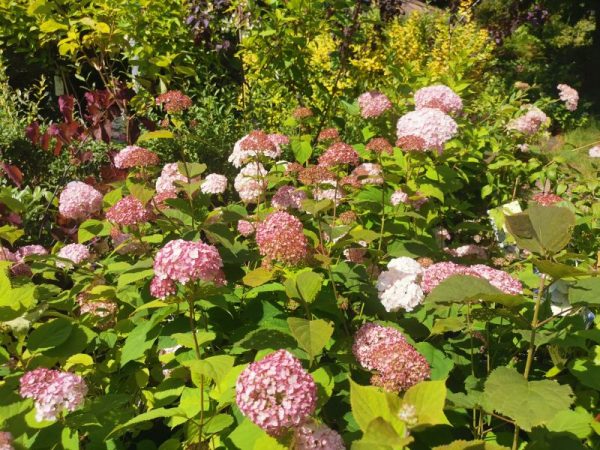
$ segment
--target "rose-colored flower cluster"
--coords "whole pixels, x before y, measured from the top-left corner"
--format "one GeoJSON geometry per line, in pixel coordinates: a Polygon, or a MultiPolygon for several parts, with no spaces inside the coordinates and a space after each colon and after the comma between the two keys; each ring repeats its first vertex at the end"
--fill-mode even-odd
{"type": "Polygon", "coordinates": [[[342,224],[348,225],[354,223],[357,219],[357,214],[353,211],[345,211],[338,216],[338,218],[342,224]]]}
{"type": "Polygon", "coordinates": [[[192,106],[192,101],[190,97],[184,94],[178,90],[171,90],[159,95],[156,99],[156,105],[162,105],[166,111],[170,113],[174,113],[181,112],[188,109],[192,106]]]}
{"type": "Polygon", "coordinates": [[[456,135],[458,127],[455,121],[448,115],[438,109],[430,108],[424,108],[407,113],[398,120],[397,125],[397,134],[398,140],[396,145],[404,150],[419,151],[434,150],[441,153],[446,142],[456,135]]]}
{"type": "Polygon", "coordinates": [[[592,146],[588,151],[588,156],[592,158],[600,158],[600,146],[592,146]]]}
{"type": "Polygon", "coordinates": [[[425,108],[431,108],[438,109],[447,114],[455,114],[461,112],[463,107],[462,99],[451,89],[444,85],[435,85],[419,89],[414,95],[415,107],[417,110],[425,108]]]}
{"type": "Polygon", "coordinates": [[[408,202],[409,198],[408,194],[401,190],[395,190],[391,196],[390,201],[393,206],[397,206],[400,204],[404,204],[408,202]]]}
{"type": "Polygon", "coordinates": [[[292,115],[295,119],[299,120],[314,116],[313,115],[313,113],[311,109],[307,107],[298,107],[293,111],[292,115]]]}
{"type": "Polygon", "coordinates": [[[134,167],[144,167],[157,165],[159,161],[158,155],[152,151],[142,147],[133,145],[123,148],[114,158],[114,164],[117,169],[126,169],[134,167]]]}
{"type": "Polygon", "coordinates": [[[109,208],[106,214],[106,218],[113,223],[123,226],[129,226],[147,222],[152,218],[152,214],[150,210],[142,204],[142,202],[133,195],[128,195],[109,208]]]}
{"type": "Polygon", "coordinates": [[[559,92],[559,97],[565,104],[566,109],[570,111],[574,111],[578,108],[579,96],[578,91],[566,84],[558,84],[557,88],[559,92]]]}
{"type": "Polygon", "coordinates": [[[527,108],[527,112],[523,115],[510,121],[506,129],[517,131],[527,135],[532,135],[538,132],[544,124],[548,124],[549,120],[548,116],[538,108],[528,104],[527,108]]]}
{"type": "Polygon", "coordinates": [[[67,184],[61,193],[59,199],[59,211],[62,216],[68,219],[79,220],[83,220],[88,218],[101,210],[103,197],[101,193],[91,186],[85,183],[77,181],[72,181],[67,184]]]}
{"type": "Polygon", "coordinates": [[[289,137],[283,134],[277,133],[273,133],[275,134],[268,134],[267,136],[270,141],[277,147],[277,151],[278,155],[281,154],[281,148],[279,148],[283,145],[289,145],[290,141],[289,137]]]}
{"type": "Polygon", "coordinates": [[[238,193],[241,200],[245,203],[257,203],[267,188],[268,182],[266,178],[267,172],[261,163],[251,162],[240,170],[234,181],[234,187],[238,193]]]}
{"type": "Polygon", "coordinates": [[[250,222],[246,220],[239,220],[237,226],[237,230],[239,234],[245,237],[247,237],[251,235],[255,232],[255,228],[253,224],[250,222]]]}
{"type": "Polygon", "coordinates": [[[522,284],[516,279],[506,272],[483,265],[466,266],[449,262],[439,262],[431,265],[424,270],[421,286],[424,292],[429,293],[444,280],[453,275],[469,275],[485,279],[498,289],[505,293],[515,295],[523,292],[522,284]]]}
{"type": "MultiPolygon", "coordinates": [[[[70,260],[75,264],[80,264],[90,259],[91,255],[89,250],[87,246],[81,244],[73,243],[74,244],[69,244],[61,248],[57,254],[58,257],[70,260]]],[[[65,263],[58,261],[56,263],[57,267],[65,267],[65,263]]]]}
{"type": "Polygon", "coordinates": [[[358,179],[362,185],[371,184],[379,185],[384,183],[381,166],[379,164],[371,163],[362,163],[352,171],[352,175],[358,179]]]}
{"type": "Polygon", "coordinates": [[[336,206],[340,203],[345,196],[345,192],[340,188],[335,189],[335,188],[328,189],[324,189],[316,187],[312,191],[312,195],[313,199],[317,201],[326,200],[331,200],[336,206]]]}
{"type": "Polygon", "coordinates": [[[149,289],[152,296],[158,298],[163,299],[170,296],[175,294],[177,290],[175,283],[171,279],[167,278],[163,279],[156,277],[154,277],[151,281],[149,289]]]}
{"type": "Polygon", "coordinates": [[[386,153],[392,156],[393,152],[393,147],[389,141],[385,138],[381,137],[377,137],[370,140],[366,147],[367,150],[378,154],[382,153],[386,153]]]}
{"type": "Polygon", "coordinates": [[[361,94],[358,98],[358,103],[361,112],[361,116],[366,119],[371,118],[376,118],[378,117],[388,110],[392,108],[392,103],[386,95],[377,91],[371,91],[361,94]]]}
{"type": "Polygon", "coordinates": [[[220,194],[224,193],[227,187],[227,178],[221,174],[211,173],[204,179],[201,185],[201,191],[206,194],[220,194]]]}
{"type": "Polygon", "coordinates": [[[279,188],[272,198],[271,202],[272,206],[278,209],[286,209],[291,208],[296,209],[300,209],[303,200],[307,197],[305,192],[298,189],[290,185],[286,185],[279,188]]]}
{"type": "Polygon", "coordinates": [[[338,130],[335,128],[326,128],[321,131],[318,136],[317,139],[318,142],[329,141],[338,141],[340,137],[339,134],[338,130]]]}
{"type": "Polygon", "coordinates": [[[307,185],[313,185],[325,183],[332,185],[336,185],[335,179],[335,175],[327,168],[319,165],[315,165],[304,168],[299,172],[298,179],[302,184],[307,185]]]}
{"type": "Polygon", "coordinates": [[[358,165],[359,161],[359,154],[349,145],[342,142],[335,142],[319,157],[319,165],[326,167],[341,165],[343,164],[358,165]]]}
{"type": "Polygon", "coordinates": [[[12,434],[9,432],[0,432],[0,450],[14,450],[14,448],[12,444],[12,434]]]}
{"type": "Polygon", "coordinates": [[[533,201],[543,206],[550,206],[556,203],[563,201],[563,198],[557,195],[550,193],[537,193],[532,197],[532,201],[533,201]]]}
{"type": "MultiPolygon", "coordinates": [[[[168,163],[163,168],[159,177],[157,178],[155,186],[157,194],[174,195],[176,198],[176,194],[180,189],[180,187],[176,186],[174,182],[179,182],[184,183],[188,182],[188,178],[180,172],[177,163],[168,163]]],[[[173,196],[168,198],[174,198],[173,196]]]]}
{"type": "Polygon", "coordinates": [[[299,360],[285,350],[278,350],[262,359],[249,365],[239,376],[236,383],[236,401],[241,412],[257,425],[271,435],[279,435],[288,429],[302,425],[316,408],[317,392],[316,384],[311,376],[302,366],[299,360]]]}
{"type": "Polygon", "coordinates": [[[308,251],[308,242],[303,232],[303,226],[299,219],[284,211],[280,211],[269,214],[266,219],[258,224],[256,228],[256,240],[260,253],[270,259],[291,264],[297,264],[306,258],[308,251]]]}
{"type": "Polygon", "coordinates": [[[344,450],[345,448],[344,442],[341,436],[335,431],[323,424],[319,424],[312,422],[308,422],[296,428],[295,427],[293,450],[344,450]]]}
{"type": "Polygon", "coordinates": [[[372,323],[367,323],[360,328],[355,336],[352,351],[360,365],[364,368],[375,372],[371,380],[372,384],[394,392],[404,391],[416,384],[430,377],[431,370],[427,361],[413,346],[408,343],[400,331],[390,327],[385,327],[372,323]]]}
{"type": "Polygon", "coordinates": [[[87,391],[87,387],[84,380],[79,376],[72,373],[42,368],[38,368],[24,374],[20,380],[20,395],[24,398],[30,398],[34,400],[36,411],[36,420],[39,422],[46,420],[56,420],[59,415],[65,411],[71,412],[75,410],[83,404],[87,391]]]}
{"type": "Polygon", "coordinates": [[[239,168],[251,161],[258,161],[261,156],[267,157],[273,159],[277,158],[281,154],[281,150],[280,146],[274,143],[275,138],[271,137],[261,130],[256,130],[243,137],[235,143],[233,151],[227,160],[234,165],[234,167],[239,168]]]}
{"type": "Polygon", "coordinates": [[[224,275],[222,271],[222,259],[216,247],[202,242],[195,242],[178,239],[169,242],[158,251],[154,259],[154,277],[164,281],[156,281],[151,288],[155,292],[170,292],[174,288],[166,280],[176,281],[182,284],[197,280],[219,284],[225,284],[224,275]]]}

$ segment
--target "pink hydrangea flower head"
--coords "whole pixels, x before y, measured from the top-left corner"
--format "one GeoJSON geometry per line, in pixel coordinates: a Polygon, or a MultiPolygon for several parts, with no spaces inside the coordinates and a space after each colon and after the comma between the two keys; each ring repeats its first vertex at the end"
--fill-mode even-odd
{"type": "Polygon", "coordinates": [[[114,158],[114,165],[119,169],[126,169],[134,167],[140,167],[153,166],[159,164],[159,159],[157,154],[145,148],[133,145],[123,148],[114,158]]]}
{"type": "Polygon", "coordinates": [[[14,450],[12,443],[13,440],[12,435],[10,432],[0,432],[0,450],[14,450]]]}
{"type": "Polygon", "coordinates": [[[25,373],[20,380],[20,395],[24,398],[30,398],[34,400],[36,411],[36,420],[39,422],[46,420],[56,420],[59,415],[64,411],[71,412],[75,410],[83,404],[88,389],[84,380],[79,376],[72,373],[42,368],[39,368],[25,373]]]}
{"type": "Polygon", "coordinates": [[[260,253],[270,259],[292,264],[297,264],[306,258],[308,251],[308,242],[303,232],[303,226],[299,219],[283,211],[272,213],[256,227],[256,240],[260,253]]]}
{"type": "Polygon", "coordinates": [[[588,156],[591,158],[600,158],[600,147],[599,145],[591,147],[588,151],[588,156]]]}
{"type": "Polygon", "coordinates": [[[28,246],[23,246],[18,249],[16,253],[17,258],[21,260],[28,256],[33,255],[38,255],[42,256],[48,254],[48,252],[43,246],[39,245],[26,245],[28,246]]]}
{"type": "Polygon", "coordinates": [[[8,249],[4,247],[0,246],[0,261],[3,261],[16,262],[19,260],[18,258],[13,252],[8,249]]]}
{"type": "Polygon", "coordinates": [[[115,316],[118,310],[118,305],[114,301],[106,300],[94,300],[90,299],[88,294],[82,293],[75,298],[79,306],[81,315],[88,314],[101,318],[105,318],[115,316]]]}
{"type": "Polygon", "coordinates": [[[128,195],[109,208],[106,214],[106,218],[113,223],[124,226],[134,225],[147,222],[152,218],[152,214],[147,207],[145,207],[139,199],[132,195],[128,195]]]}
{"type": "Polygon", "coordinates": [[[280,147],[283,145],[289,145],[290,141],[289,137],[283,134],[277,133],[271,133],[273,134],[268,134],[267,137],[277,149],[277,151],[280,155],[281,149],[280,147]]]}
{"type": "Polygon", "coordinates": [[[371,184],[380,185],[384,183],[381,166],[379,164],[371,163],[362,163],[357,167],[353,170],[352,175],[358,178],[361,184],[364,185],[371,184]]]}
{"type": "Polygon", "coordinates": [[[179,182],[184,183],[188,182],[187,177],[180,172],[178,167],[178,163],[167,163],[163,168],[160,175],[156,181],[156,185],[155,185],[157,194],[171,193],[175,193],[180,190],[180,187],[175,184],[175,182],[179,182]]]}
{"type": "Polygon", "coordinates": [[[378,154],[385,153],[392,155],[393,153],[393,147],[391,143],[385,138],[381,137],[377,137],[370,140],[366,147],[367,150],[378,154]]]}
{"type": "Polygon", "coordinates": [[[286,209],[290,208],[295,209],[300,209],[302,200],[306,199],[306,193],[290,185],[286,185],[279,188],[273,197],[271,202],[273,207],[280,209],[286,209]]]}
{"type": "Polygon", "coordinates": [[[317,187],[312,190],[312,195],[313,199],[317,201],[326,200],[331,200],[336,206],[343,200],[345,196],[345,192],[341,188],[335,189],[334,188],[330,189],[323,189],[317,187]]]}
{"type": "Polygon", "coordinates": [[[258,161],[262,155],[271,159],[274,159],[281,155],[281,150],[280,146],[275,144],[272,138],[264,132],[260,130],[255,130],[242,138],[235,143],[233,151],[228,159],[237,169],[252,161],[258,161]]]}
{"type": "Polygon", "coordinates": [[[461,112],[463,107],[462,99],[451,89],[444,85],[435,85],[419,89],[414,95],[415,107],[417,110],[425,108],[431,108],[438,109],[447,114],[455,114],[461,112]]]}
{"type": "Polygon", "coordinates": [[[406,340],[400,331],[394,328],[386,327],[373,323],[366,323],[355,333],[352,349],[353,354],[361,366],[368,370],[375,369],[373,358],[374,349],[386,343],[405,343],[406,340]]]}
{"type": "Polygon", "coordinates": [[[397,125],[397,146],[406,150],[417,151],[435,150],[440,154],[443,150],[445,143],[456,135],[458,127],[455,121],[448,115],[438,109],[430,108],[423,108],[418,110],[407,113],[398,120],[397,125]]]}
{"type": "Polygon", "coordinates": [[[457,258],[461,258],[472,257],[480,259],[487,259],[487,252],[485,248],[481,246],[474,244],[466,244],[455,248],[445,248],[444,251],[449,254],[457,258]]]}
{"type": "Polygon", "coordinates": [[[523,115],[510,121],[506,128],[510,130],[514,130],[527,135],[532,135],[538,132],[542,127],[544,125],[549,123],[549,118],[545,113],[538,108],[528,104],[525,108],[528,111],[523,115]]]}
{"type": "Polygon", "coordinates": [[[503,271],[486,266],[486,265],[479,264],[468,267],[468,275],[473,275],[485,279],[493,286],[507,294],[516,295],[520,294],[524,291],[521,282],[513,277],[509,274],[503,271]]]}
{"type": "Polygon", "coordinates": [[[424,292],[429,293],[439,284],[450,276],[459,274],[463,275],[468,273],[467,267],[462,265],[456,264],[452,262],[440,262],[431,265],[426,268],[423,273],[421,286],[424,292]]]}
{"type": "Polygon", "coordinates": [[[311,109],[307,107],[298,107],[293,111],[292,115],[295,119],[300,120],[308,118],[313,116],[314,115],[311,109]]]}
{"type": "Polygon", "coordinates": [[[439,228],[434,232],[435,237],[442,241],[448,241],[452,239],[452,237],[448,230],[445,228],[439,228]]]}
{"type": "Polygon", "coordinates": [[[184,94],[178,90],[171,90],[159,95],[156,99],[156,105],[163,105],[166,112],[173,113],[181,112],[188,109],[192,106],[192,101],[190,97],[184,94]]]}
{"type": "Polygon", "coordinates": [[[386,343],[374,349],[372,356],[373,363],[376,369],[376,373],[371,377],[371,383],[384,389],[393,392],[398,392],[405,391],[414,385],[429,378],[431,374],[431,369],[427,360],[418,350],[406,342],[401,344],[392,344],[386,343]]]}
{"type": "Polygon", "coordinates": [[[197,281],[197,280],[219,284],[223,283],[223,274],[221,269],[223,265],[221,257],[216,247],[202,242],[194,242],[177,239],[169,242],[157,252],[154,261],[154,267],[155,277],[163,280],[168,279],[185,284],[191,281],[197,281]]]}
{"type": "Polygon", "coordinates": [[[329,141],[338,141],[340,137],[339,134],[338,130],[335,128],[326,128],[321,131],[318,136],[317,139],[318,142],[329,141]]]}
{"type": "Polygon", "coordinates": [[[353,211],[346,211],[341,213],[338,217],[338,218],[342,224],[348,225],[354,223],[357,219],[357,214],[353,211]]]}
{"type": "Polygon", "coordinates": [[[349,145],[342,142],[335,142],[319,157],[319,165],[326,167],[335,166],[345,164],[354,165],[358,165],[359,161],[359,154],[349,145]]]}
{"type": "Polygon", "coordinates": [[[335,179],[335,175],[326,167],[319,165],[314,165],[316,166],[311,166],[301,169],[298,176],[298,180],[305,185],[312,185],[325,183],[329,184],[333,186],[336,184],[335,179]]]}
{"type": "Polygon", "coordinates": [[[266,178],[267,172],[261,163],[252,162],[241,169],[234,181],[234,187],[238,193],[241,200],[245,203],[257,203],[265,191],[268,185],[268,182],[266,178]]]}
{"type": "Polygon", "coordinates": [[[570,111],[574,111],[578,108],[579,96],[578,91],[566,84],[558,84],[557,88],[559,92],[559,97],[565,104],[566,109],[570,111]]]}
{"type": "Polygon", "coordinates": [[[386,95],[377,91],[371,91],[361,94],[358,98],[358,103],[361,112],[361,116],[366,119],[378,117],[388,110],[392,108],[392,103],[386,95]]]}
{"type": "Polygon", "coordinates": [[[317,391],[316,385],[310,374],[304,370],[299,360],[286,350],[278,350],[262,359],[249,365],[239,376],[236,383],[236,401],[241,412],[257,425],[268,433],[275,436],[279,435],[288,429],[301,425],[316,409],[317,391]]]}
{"type": "Polygon", "coordinates": [[[533,201],[543,206],[550,206],[556,203],[563,201],[563,200],[560,196],[550,193],[536,193],[532,198],[533,201]]]}
{"type": "Polygon", "coordinates": [[[155,276],[152,280],[150,284],[150,294],[154,297],[158,298],[163,299],[170,296],[175,294],[177,290],[175,283],[169,278],[165,278],[163,279],[155,276]]]}
{"type": "Polygon", "coordinates": [[[294,450],[345,450],[345,444],[340,434],[323,424],[318,424],[314,422],[308,422],[294,429],[294,450]]]}
{"type": "Polygon", "coordinates": [[[101,193],[91,186],[85,183],[77,181],[72,181],[67,184],[61,193],[59,199],[59,211],[62,216],[68,219],[79,220],[83,220],[88,218],[101,210],[103,197],[101,193]]]}
{"type": "Polygon", "coordinates": [[[395,190],[391,196],[390,201],[393,206],[398,206],[399,204],[403,204],[408,202],[409,198],[408,194],[401,190],[395,190]]]}
{"type": "Polygon", "coordinates": [[[239,220],[237,226],[237,230],[239,234],[245,237],[251,236],[255,231],[255,229],[254,225],[250,222],[246,220],[239,220]]]}
{"type": "Polygon", "coordinates": [[[201,191],[206,194],[220,194],[224,193],[227,187],[227,178],[221,174],[211,173],[204,179],[201,185],[201,191]]]}
{"type": "MultiPolygon", "coordinates": [[[[61,248],[57,254],[58,257],[70,260],[75,264],[80,264],[90,259],[91,255],[89,250],[87,246],[81,244],[73,243],[74,244],[69,244],[61,248]]],[[[65,263],[58,261],[56,263],[57,267],[65,267],[65,263]]]]}

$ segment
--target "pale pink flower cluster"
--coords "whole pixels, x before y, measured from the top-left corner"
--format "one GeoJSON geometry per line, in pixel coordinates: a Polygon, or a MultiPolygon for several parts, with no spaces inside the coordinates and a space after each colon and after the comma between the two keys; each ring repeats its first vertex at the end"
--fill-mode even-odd
{"type": "Polygon", "coordinates": [[[302,366],[299,360],[287,351],[282,349],[268,355],[261,360],[250,364],[239,376],[236,383],[236,402],[242,413],[258,426],[270,434],[276,436],[291,428],[301,425],[315,411],[317,396],[317,387],[312,377],[302,366]]]}
{"type": "Polygon", "coordinates": [[[557,88],[559,92],[559,97],[565,104],[566,109],[570,111],[574,111],[578,108],[579,96],[578,91],[566,84],[558,84],[557,88]]]}
{"type": "Polygon", "coordinates": [[[281,146],[284,145],[289,145],[290,141],[289,137],[283,134],[278,133],[274,133],[272,134],[268,134],[267,137],[276,147],[277,149],[278,157],[281,153],[281,146]]]}
{"type": "Polygon", "coordinates": [[[600,146],[596,145],[598,146],[591,147],[588,151],[588,153],[589,157],[594,158],[600,158],[600,146]]]}
{"type": "Polygon", "coordinates": [[[395,190],[391,196],[390,201],[393,206],[397,206],[400,204],[404,204],[408,202],[409,198],[408,194],[401,190],[395,190]]]}
{"type": "Polygon", "coordinates": [[[527,112],[523,115],[510,121],[506,129],[517,131],[527,135],[532,135],[538,132],[543,126],[549,122],[548,116],[538,108],[529,104],[526,108],[527,112]]]}
{"type": "Polygon", "coordinates": [[[151,219],[152,215],[151,211],[143,205],[141,201],[132,195],[128,195],[120,200],[106,211],[106,218],[113,223],[124,226],[134,225],[147,222],[151,219]]]}
{"type": "Polygon", "coordinates": [[[308,242],[303,232],[303,226],[299,219],[284,211],[280,211],[269,214],[266,219],[258,224],[256,228],[256,241],[261,255],[265,256],[270,259],[292,264],[297,264],[306,258],[308,251],[308,242]]]}
{"type": "Polygon", "coordinates": [[[397,146],[406,150],[419,151],[434,150],[441,154],[441,153],[446,142],[456,135],[458,127],[455,121],[448,115],[438,109],[430,108],[423,108],[418,110],[407,113],[398,120],[397,125],[397,146]]]}
{"type": "Polygon", "coordinates": [[[42,256],[48,254],[48,252],[43,246],[39,245],[26,245],[28,246],[23,246],[18,249],[16,253],[16,257],[21,260],[28,256],[33,255],[38,255],[42,256]]]}
{"type": "Polygon", "coordinates": [[[374,118],[378,117],[388,110],[392,108],[392,103],[386,95],[377,91],[370,91],[362,94],[358,97],[358,104],[363,118],[374,118]]]}
{"type": "Polygon", "coordinates": [[[362,163],[352,171],[352,176],[357,177],[362,185],[372,184],[379,185],[383,184],[384,180],[382,174],[382,170],[380,164],[370,163],[362,163]]]}
{"type": "Polygon", "coordinates": [[[349,145],[342,142],[335,142],[319,157],[318,161],[320,166],[328,167],[345,164],[358,165],[359,161],[359,154],[349,145]]]}
{"type": "Polygon", "coordinates": [[[213,282],[220,285],[225,283],[224,275],[222,271],[222,259],[216,247],[202,242],[195,242],[176,239],[168,243],[158,251],[154,259],[154,268],[155,278],[163,281],[152,281],[151,286],[151,292],[158,293],[173,292],[174,287],[172,283],[176,281],[182,284],[198,280],[208,282],[213,282]],[[169,284],[166,280],[171,280],[169,284]]]}
{"type": "Polygon", "coordinates": [[[77,181],[72,181],[67,184],[61,193],[59,199],[59,211],[62,216],[68,219],[79,220],[83,220],[88,218],[101,210],[103,197],[101,193],[91,186],[85,183],[77,181]]]}
{"type": "Polygon", "coordinates": [[[556,203],[563,201],[563,198],[557,195],[550,193],[537,193],[532,197],[532,201],[533,201],[543,206],[550,206],[556,203]]]}
{"type": "Polygon", "coordinates": [[[47,369],[43,368],[38,368],[24,374],[20,380],[20,395],[24,398],[30,398],[34,400],[36,411],[36,421],[41,422],[47,420],[51,421],[56,419],[64,411],[72,412],[82,405],[88,390],[85,381],[79,376],[73,373],[47,369]]]}
{"type": "Polygon", "coordinates": [[[4,247],[0,247],[0,261],[4,261],[17,262],[18,260],[17,256],[11,251],[8,249],[4,247]]]}
{"type": "Polygon", "coordinates": [[[467,244],[454,248],[445,248],[444,251],[449,254],[457,258],[474,257],[480,259],[487,259],[487,252],[485,248],[481,246],[474,244],[467,244]]]}
{"type": "Polygon", "coordinates": [[[9,432],[0,432],[0,450],[14,450],[14,448],[12,444],[12,434],[9,432]]]}
{"type": "Polygon", "coordinates": [[[279,135],[268,135],[260,130],[256,130],[243,137],[235,143],[233,151],[227,160],[234,165],[234,167],[239,168],[251,161],[258,161],[261,156],[273,159],[277,158],[281,153],[280,145],[283,143],[279,135]]]}
{"type": "Polygon", "coordinates": [[[272,206],[278,209],[286,209],[290,208],[295,209],[300,209],[303,200],[305,200],[307,196],[305,192],[298,189],[290,185],[286,185],[279,188],[272,198],[271,202],[272,206]]]}
{"type": "Polygon", "coordinates": [[[416,384],[430,377],[431,370],[427,361],[413,346],[408,343],[400,331],[390,327],[385,327],[372,323],[367,323],[360,328],[355,336],[352,351],[360,365],[364,368],[375,372],[370,380],[372,384],[394,392],[404,391],[416,384]]]}
{"type": "Polygon", "coordinates": [[[116,303],[112,301],[95,300],[91,300],[86,292],[76,296],[76,302],[78,303],[80,310],[80,314],[89,314],[100,318],[104,318],[116,315],[118,308],[116,303]]]}
{"type": "Polygon", "coordinates": [[[452,239],[452,237],[448,230],[445,228],[438,228],[434,233],[436,237],[437,238],[442,241],[448,241],[452,239]]]}
{"type": "Polygon", "coordinates": [[[268,182],[266,178],[267,172],[261,163],[252,162],[241,169],[234,181],[234,187],[239,195],[241,200],[245,203],[257,203],[265,191],[268,185],[268,182]]]}
{"type": "Polygon", "coordinates": [[[252,235],[255,231],[254,225],[250,222],[246,220],[239,220],[237,226],[237,230],[239,234],[245,237],[252,235]]]}
{"type": "MultiPolygon", "coordinates": [[[[79,264],[88,260],[92,257],[87,246],[81,244],[73,243],[74,244],[69,244],[61,248],[57,254],[58,257],[70,260],[75,264],[79,264]]],[[[58,261],[56,263],[57,267],[65,267],[65,263],[58,261]]]]}
{"type": "Polygon", "coordinates": [[[149,289],[152,296],[158,298],[163,299],[170,296],[175,294],[177,290],[175,283],[169,278],[162,279],[155,276],[151,281],[149,289]]]}
{"type": "Polygon", "coordinates": [[[391,312],[395,312],[403,309],[408,312],[412,311],[415,307],[422,303],[424,298],[424,294],[419,284],[422,276],[423,270],[420,264],[411,258],[407,257],[400,257],[391,260],[387,265],[388,269],[380,274],[377,281],[377,287],[379,294],[379,298],[386,311],[391,312]]]}
{"type": "Polygon", "coordinates": [[[28,245],[19,248],[14,255],[6,249],[0,248],[0,259],[15,262],[10,271],[15,275],[28,276],[32,276],[31,268],[25,263],[25,258],[30,255],[38,255],[42,256],[48,254],[48,251],[43,247],[39,245],[28,245]]]}
{"type": "Polygon", "coordinates": [[[506,272],[483,265],[466,266],[449,262],[440,262],[432,265],[426,268],[423,273],[421,286],[424,292],[429,293],[444,280],[453,275],[468,275],[486,279],[493,286],[505,293],[514,295],[523,293],[522,284],[516,279],[506,272]]]}
{"type": "Polygon", "coordinates": [[[329,141],[336,141],[340,138],[338,130],[335,128],[326,128],[321,131],[318,136],[317,139],[318,142],[329,141]]]}
{"type": "Polygon", "coordinates": [[[133,145],[131,145],[124,148],[114,156],[114,164],[117,169],[125,169],[135,167],[140,167],[153,166],[159,163],[158,155],[152,151],[145,148],[133,145]]]}
{"type": "Polygon", "coordinates": [[[444,85],[434,85],[419,89],[414,95],[415,107],[417,110],[425,108],[431,108],[438,109],[447,114],[453,114],[461,112],[463,107],[462,99],[450,88],[444,85]]]}
{"type": "Polygon", "coordinates": [[[296,428],[295,429],[293,450],[343,450],[346,448],[343,440],[340,434],[323,424],[318,424],[314,422],[308,422],[296,428]]]}
{"type": "Polygon", "coordinates": [[[221,174],[211,173],[204,179],[201,185],[201,192],[208,194],[220,194],[224,193],[227,187],[227,178],[221,174]]]}
{"type": "Polygon", "coordinates": [[[326,200],[331,200],[334,204],[338,205],[345,196],[345,192],[341,188],[335,189],[333,188],[329,189],[325,189],[317,187],[312,190],[312,195],[313,199],[317,201],[326,200]]]}
{"type": "Polygon", "coordinates": [[[157,194],[169,194],[175,193],[180,190],[180,187],[175,185],[175,182],[179,182],[184,183],[188,182],[188,178],[179,171],[178,163],[168,163],[163,168],[159,177],[157,178],[155,186],[157,194]]]}

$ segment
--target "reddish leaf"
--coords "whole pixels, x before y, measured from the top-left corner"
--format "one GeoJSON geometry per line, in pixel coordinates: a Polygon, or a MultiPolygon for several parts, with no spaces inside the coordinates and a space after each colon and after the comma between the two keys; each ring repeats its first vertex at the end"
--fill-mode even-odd
{"type": "Polygon", "coordinates": [[[20,188],[23,181],[23,174],[21,170],[16,166],[7,164],[3,162],[1,167],[8,177],[20,188]]]}
{"type": "Polygon", "coordinates": [[[34,145],[38,145],[40,140],[40,127],[38,122],[34,121],[29,125],[26,128],[25,132],[26,136],[34,145]]]}
{"type": "Polygon", "coordinates": [[[66,123],[70,123],[73,122],[74,96],[69,95],[63,95],[58,98],[59,105],[59,109],[66,123]]]}

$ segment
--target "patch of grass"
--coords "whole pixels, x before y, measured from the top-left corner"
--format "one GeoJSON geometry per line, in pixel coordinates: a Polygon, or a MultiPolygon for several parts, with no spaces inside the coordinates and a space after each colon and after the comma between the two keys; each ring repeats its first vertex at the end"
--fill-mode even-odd
{"type": "Polygon", "coordinates": [[[562,136],[563,144],[556,149],[555,153],[565,158],[567,164],[574,169],[581,173],[584,178],[588,178],[595,177],[598,170],[599,162],[595,159],[588,157],[588,150],[595,145],[600,145],[600,119],[594,118],[589,121],[587,125],[571,131],[562,136]]]}

